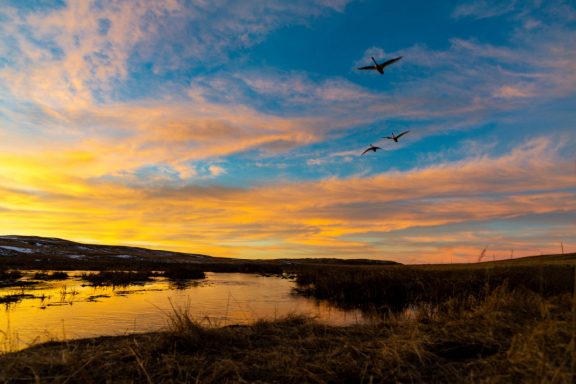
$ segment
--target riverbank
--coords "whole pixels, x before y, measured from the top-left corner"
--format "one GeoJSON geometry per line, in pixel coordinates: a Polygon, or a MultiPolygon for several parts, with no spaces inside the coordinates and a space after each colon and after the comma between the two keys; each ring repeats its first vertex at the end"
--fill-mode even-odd
{"type": "MultiPolygon", "coordinates": [[[[156,253],[115,247],[86,250],[81,262],[92,263],[103,271],[114,267],[114,276],[125,277],[127,271],[174,271],[174,277],[190,277],[191,272],[250,272],[252,277],[276,275],[296,280],[295,297],[316,299],[335,308],[361,311],[376,319],[366,324],[331,326],[306,317],[290,316],[276,320],[221,327],[205,326],[191,320],[200,307],[190,308],[190,312],[174,312],[170,328],[159,332],[40,344],[22,351],[0,355],[0,382],[12,383],[31,382],[65,383],[122,382],[174,383],[179,382],[217,383],[340,383],[345,382],[368,383],[406,382],[419,383],[563,383],[574,382],[576,367],[576,323],[575,254],[554,255],[472,264],[404,266],[400,265],[341,265],[333,262],[253,261],[228,260],[224,262],[205,259],[190,263],[190,255],[185,255],[187,263],[174,259],[158,261],[156,253]]],[[[20,284],[23,268],[44,260],[12,244],[8,250],[22,255],[4,255],[4,277],[8,283],[20,284]]],[[[62,264],[74,254],[62,256],[63,241],[54,239],[58,251],[44,256],[53,266],[62,264]]],[[[264,287],[267,277],[262,278],[254,288],[253,301],[269,292],[271,287],[264,287]]],[[[228,316],[229,298],[221,303],[228,316]]],[[[49,247],[36,241],[31,247],[49,247]]]]}
{"type": "Polygon", "coordinates": [[[394,315],[373,324],[342,327],[326,326],[304,317],[289,317],[275,321],[261,321],[251,325],[214,328],[200,326],[183,313],[174,313],[171,328],[163,332],[45,344],[0,357],[0,381],[8,383],[33,382],[147,382],[151,383],[176,382],[221,383],[227,382],[332,383],[352,382],[361,383],[394,382],[532,382],[565,383],[572,381],[575,326],[571,295],[565,294],[546,298],[532,291],[499,288],[482,301],[462,310],[432,314],[422,308],[409,315],[394,315]]]}

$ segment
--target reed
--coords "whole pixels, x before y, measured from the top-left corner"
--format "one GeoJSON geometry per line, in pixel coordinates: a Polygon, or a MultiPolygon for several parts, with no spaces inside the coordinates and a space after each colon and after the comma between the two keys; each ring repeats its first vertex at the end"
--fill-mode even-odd
{"type": "Polygon", "coordinates": [[[260,382],[293,383],[377,383],[400,382],[423,383],[573,383],[574,365],[574,339],[576,332],[576,269],[568,265],[521,264],[513,267],[487,263],[465,267],[435,266],[417,267],[395,266],[333,266],[311,265],[290,267],[297,275],[298,292],[348,308],[360,308],[377,314],[371,322],[343,327],[328,326],[302,316],[291,316],[273,321],[258,321],[250,325],[207,326],[193,319],[189,309],[174,310],[168,328],[161,332],[43,344],[18,352],[0,356],[0,382],[10,383],[31,382],[61,383],[65,382],[232,383],[260,382]]]}
{"type": "Polygon", "coordinates": [[[204,326],[193,320],[186,311],[174,312],[170,328],[162,332],[44,344],[19,352],[0,356],[0,381],[7,383],[32,382],[60,383],[65,382],[139,382],[170,383],[181,382],[214,383],[272,382],[283,383],[374,383],[397,382],[427,383],[432,382],[477,383],[527,382],[566,383],[571,381],[571,355],[569,345],[573,331],[570,319],[572,300],[570,293],[546,297],[531,290],[499,287],[466,310],[439,313],[434,318],[421,314],[409,320],[393,316],[374,323],[344,327],[325,326],[302,316],[292,316],[274,321],[260,321],[250,325],[218,327],[204,326]]]}
{"type": "Polygon", "coordinates": [[[368,311],[385,313],[403,311],[410,307],[428,305],[442,307],[449,303],[451,307],[460,306],[467,308],[470,304],[486,298],[495,290],[505,286],[512,290],[523,289],[539,293],[546,297],[572,292],[574,281],[573,267],[568,265],[536,265],[531,266],[472,268],[467,269],[440,267],[435,268],[431,267],[424,268],[397,266],[374,269],[368,268],[341,267],[328,269],[320,266],[302,268],[297,273],[297,284],[296,293],[328,301],[333,304],[346,309],[356,308],[368,311]]]}
{"type": "Polygon", "coordinates": [[[17,270],[12,270],[0,269],[0,282],[12,282],[19,279],[23,277],[23,273],[17,270]]]}
{"type": "Polygon", "coordinates": [[[69,275],[65,272],[59,271],[55,271],[51,273],[50,274],[41,272],[37,272],[33,275],[33,279],[36,280],[64,280],[68,279],[69,275]]]}
{"type": "Polygon", "coordinates": [[[204,279],[206,276],[205,272],[197,267],[191,267],[179,265],[174,267],[168,268],[161,275],[171,280],[181,280],[200,279],[204,279]]]}

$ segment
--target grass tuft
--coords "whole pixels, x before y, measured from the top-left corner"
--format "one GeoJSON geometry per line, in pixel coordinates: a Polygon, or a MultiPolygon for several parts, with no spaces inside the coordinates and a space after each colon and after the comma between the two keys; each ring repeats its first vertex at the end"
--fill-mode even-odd
{"type": "Polygon", "coordinates": [[[59,271],[55,271],[50,274],[46,273],[40,272],[35,273],[33,277],[34,280],[64,280],[68,279],[69,275],[65,272],[59,271]]]}
{"type": "Polygon", "coordinates": [[[0,383],[43,382],[243,383],[247,382],[264,383],[385,383],[389,382],[436,383],[567,383],[573,380],[573,348],[576,329],[573,267],[524,265],[513,267],[467,268],[429,267],[339,267],[307,266],[298,271],[299,291],[346,308],[360,308],[377,314],[371,323],[342,327],[330,326],[296,315],[273,321],[260,320],[250,325],[207,326],[191,318],[189,309],[173,311],[168,329],[162,332],[42,344],[19,352],[0,355],[0,383]]]}
{"type": "Polygon", "coordinates": [[[174,281],[182,280],[197,279],[203,279],[207,277],[204,271],[196,267],[179,266],[176,267],[168,268],[164,271],[162,275],[167,278],[174,281]]]}
{"type": "Polygon", "coordinates": [[[301,316],[292,316],[274,321],[259,321],[251,325],[216,327],[203,326],[190,318],[187,311],[174,312],[169,330],[162,332],[115,337],[107,337],[42,345],[0,357],[0,381],[10,383],[33,381],[50,382],[194,382],[205,383],[268,382],[289,383],[316,382],[320,383],[435,382],[469,383],[478,382],[532,382],[565,383],[571,380],[571,355],[569,345],[573,331],[571,319],[572,295],[543,296],[536,292],[503,286],[493,290],[484,299],[475,301],[469,308],[436,314],[435,318],[408,321],[393,317],[368,324],[343,327],[327,326],[301,316]]]}

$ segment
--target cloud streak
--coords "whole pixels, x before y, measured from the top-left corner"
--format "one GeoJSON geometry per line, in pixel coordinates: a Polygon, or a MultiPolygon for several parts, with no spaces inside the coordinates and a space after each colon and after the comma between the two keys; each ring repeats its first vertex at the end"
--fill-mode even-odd
{"type": "MultiPolygon", "coordinates": [[[[3,200],[1,207],[12,212],[12,228],[43,234],[49,233],[101,242],[121,240],[129,245],[154,243],[174,249],[185,249],[192,240],[195,246],[205,252],[223,256],[296,257],[311,253],[317,256],[386,257],[407,262],[409,253],[441,255],[448,243],[459,251],[459,260],[474,261],[479,240],[475,237],[451,240],[447,232],[439,234],[434,243],[426,236],[404,235],[400,244],[394,241],[370,240],[371,233],[386,238],[387,234],[425,228],[432,230],[457,224],[465,227],[473,223],[485,229],[491,242],[507,245],[506,238],[490,231],[490,223],[533,215],[572,214],[576,212],[575,176],[572,162],[558,158],[557,148],[548,138],[538,138],[519,146],[506,155],[493,158],[484,156],[403,172],[392,172],[374,176],[279,184],[248,188],[207,187],[185,186],[178,188],[159,184],[143,189],[110,182],[84,181],[55,174],[50,180],[62,180],[53,185],[43,184],[34,175],[47,175],[47,169],[31,169],[28,174],[18,171],[12,173],[29,179],[20,181],[35,189],[3,190],[10,198],[3,200]],[[22,210],[23,201],[28,209],[22,210]]],[[[547,244],[545,237],[526,240],[525,253],[535,252],[536,244],[547,244]]],[[[8,180],[5,176],[1,185],[17,185],[16,180],[8,180]]],[[[10,166],[4,165],[3,175],[11,175],[10,166]]]]}
{"type": "MultiPolygon", "coordinates": [[[[447,19],[454,23],[503,17],[515,24],[510,36],[497,42],[453,35],[442,49],[416,43],[385,54],[406,57],[392,68],[394,76],[370,77],[355,70],[354,57],[349,58],[350,71],[337,76],[254,64],[250,51],[275,31],[293,25],[310,25],[321,17],[345,13],[348,0],[285,1],[165,1],[68,1],[58,7],[32,10],[0,6],[0,145],[0,230],[100,242],[118,242],[210,253],[221,256],[268,257],[312,256],[387,257],[400,261],[439,260],[450,253],[459,260],[476,260],[478,243],[503,244],[530,253],[549,246],[550,222],[540,237],[524,238],[520,232],[531,230],[525,221],[562,217],[575,213],[574,162],[563,157],[574,146],[573,122],[560,127],[546,124],[547,138],[529,126],[537,111],[573,100],[576,87],[576,49],[568,11],[556,19],[550,7],[479,1],[459,6],[447,19]],[[399,127],[412,130],[404,142],[386,147],[376,158],[357,157],[369,141],[399,127]],[[495,125],[492,136],[474,136],[469,132],[495,125]],[[414,153],[419,148],[429,148],[425,154],[414,153]],[[494,139],[507,134],[510,142],[494,139]]],[[[383,47],[373,46],[356,52],[358,59],[385,56],[383,47]]],[[[557,232],[565,234],[573,227],[564,224],[557,232]]]]}

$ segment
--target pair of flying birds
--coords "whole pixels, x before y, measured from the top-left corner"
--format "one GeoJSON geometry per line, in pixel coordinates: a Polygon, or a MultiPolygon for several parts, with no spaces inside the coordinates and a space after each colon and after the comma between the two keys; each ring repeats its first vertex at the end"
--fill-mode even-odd
{"type": "MultiPolygon", "coordinates": [[[[401,57],[394,58],[379,64],[376,61],[373,56],[372,59],[374,65],[367,66],[356,68],[359,70],[375,70],[382,74],[384,73],[384,68],[402,59],[402,55],[401,57]]],[[[405,131],[396,136],[393,131],[391,136],[382,137],[387,139],[394,140],[396,143],[400,137],[408,133],[410,131],[405,131]]],[[[370,147],[363,152],[362,155],[370,151],[376,152],[377,150],[382,148],[370,144],[370,147]]]]}
{"type": "MultiPolygon", "coordinates": [[[[402,136],[406,134],[411,131],[408,130],[403,132],[398,135],[395,135],[393,131],[391,136],[382,137],[388,139],[393,140],[398,143],[398,139],[402,136]]],[[[363,155],[368,152],[371,151],[375,152],[379,149],[383,149],[380,147],[375,146],[371,144],[370,143],[370,147],[364,151],[361,155],[363,155]]]]}

